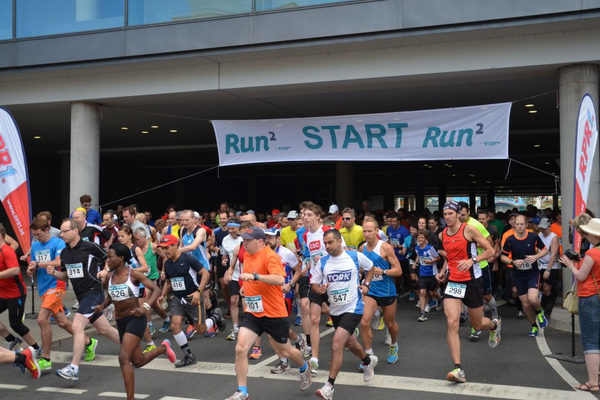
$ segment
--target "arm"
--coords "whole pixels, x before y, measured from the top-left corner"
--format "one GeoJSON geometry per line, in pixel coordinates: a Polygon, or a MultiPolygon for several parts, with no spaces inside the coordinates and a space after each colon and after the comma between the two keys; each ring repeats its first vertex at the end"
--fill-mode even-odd
{"type": "Polygon", "coordinates": [[[147,278],[144,274],[137,269],[131,272],[134,279],[141,283],[152,292],[151,296],[144,302],[142,306],[135,309],[131,311],[131,314],[137,316],[141,316],[145,314],[150,308],[149,304],[154,304],[158,298],[160,294],[157,287],[155,283],[147,278]]]}
{"type": "Polygon", "coordinates": [[[14,267],[10,267],[0,273],[0,279],[2,279],[11,278],[19,275],[20,271],[19,265],[14,267]]]}
{"type": "Polygon", "coordinates": [[[96,306],[95,311],[96,312],[102,312],[106,307],[112,303],[112,298],[108,295],[106,295],[107,287],[108,283],[108,279],[104,280],[102,284],[105,295],[104,300],[102,304],[96,306]]]}
{"type": "Polygon", "coordinates": [[[171,290],[171,284],[170,279],[166,278],[163,285],[161,294],[158,299],[160,303],[166,297],[171,290]]]}
{"type": "Polygon", "coordinates": [[[550,260],[549,260],[547,269],[550,270],[553,266],[557,259],[558,252],[559,248],[559,242],[558,237],[555,236],[552,240],[551,242],[550,251],[550,260]]]}
{"type": "Polygon", "coordinates": [[[16,251],[19,247],[19,245],[17,241],[13,238],[10,235],[6,234],[4,240],[11,248],[16,251]]]}
{"type": "Polygon", "coordinates": [[[475,228],[473,226],[467,225],[464,230],[466,239],[476,242],[478,246],[485,250],[480,254],[475,257],[475,261],[471,259],[463,260],[458,261],[458,269],[462,271],[467,270],[473,266],[477,262],[488,259],[492,256],[494,252],[492,247],[488,240],[475,228]]]}
{"type": "Polygon", "coordinates": [[[139,261],[140,267],[135,270],[139,271],[143,273],[147,273],[149,271],[149,267],[142,251],[139,247],[136,247],[135,251],[136,255],[136,259],[139,261]]]}
{"type": "Polygon", "coordinates": [[[189,245],[180,247],[180,251],[183,252],[189,252],[193,251],[206,240],[206,231],[204,228],[200,228],[197,232],[193,242],[189,245]]]}
{"type": "Polygon", "coordinates": [[[567,256],[562,256],[560,259],[561,262],[566,265],[573,274],[578,281],[581,282],[585,281],[589,276],[594,264],[594,260],[589,256],[587,254],[581,262],[579,269],[575,268],[575,263],[571,260],[566,257],[567,256]]]}
{"type": "MultiPolygon", "coordinates": [[[[401,266],[397,257],[396,256],[393,247],[388,243],[386,242],[382,244],[381,249],[383,257],[389,263],[391,267],[389,270],[385,270],[385,272],[381,271],[384,275],[394,277],[399,277],[402,275],[402,271],[401,266]]],[[[379,274],[379,268],[375,267],[373,274],[379,274]]]]}

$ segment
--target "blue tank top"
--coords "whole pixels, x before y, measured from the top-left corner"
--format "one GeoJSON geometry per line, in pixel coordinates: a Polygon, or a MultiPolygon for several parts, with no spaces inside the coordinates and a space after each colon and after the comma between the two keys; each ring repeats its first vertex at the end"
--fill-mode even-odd
{"type": "MultiPolygon", "coordinates": [[[[189,253],[201,262],[205,269],[210,270],[210,266],[208,262],[204,256],[201,250],[201,244],[189,253]]],[[[185,233],[181,236],[183,246],[187,246],[192,244],[195,240],[195,236],[199,228],[200,227],[196,227],[193,232],[187,232],[187,229],[184,230],[185,233]]]]}
{"type": "MultiPolygon", "coordinates": [[[[375,297],[386,297],[397,296],[396,288],[393,277],[390,277],[386,275],[373,275],[369,289],[368,294],[375,297]]],[[[383,270],[388,270],[392,268],[388,261],[383,258],[380,253],[383,241],[379,240],[373,251],[367,251],[367,244],[364,245],[363,250],[363,254],[373,262],[374,267],[378,267],[383,270]]]]}

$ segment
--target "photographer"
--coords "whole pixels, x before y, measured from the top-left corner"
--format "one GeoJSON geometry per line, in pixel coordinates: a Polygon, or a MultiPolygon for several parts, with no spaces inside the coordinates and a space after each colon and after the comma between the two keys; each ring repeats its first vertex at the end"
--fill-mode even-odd
{"type": "Polygon", "coordinates": [[[574,262],[566,253],[559,261],[572,272],[577,281],[577,294],[579,298],[579,313],[581,336],[588,376],[588,381],[575,387],[574,389],[596,393],[600,392],[598,384],[598,371],[600,367],[600,291],[598,277],[600,277],[600,228],[600,219],[594,217],[586,224],[579,225],[576,229],[586,238],[593,247],[587,251],[581,262],[574,262]]]}

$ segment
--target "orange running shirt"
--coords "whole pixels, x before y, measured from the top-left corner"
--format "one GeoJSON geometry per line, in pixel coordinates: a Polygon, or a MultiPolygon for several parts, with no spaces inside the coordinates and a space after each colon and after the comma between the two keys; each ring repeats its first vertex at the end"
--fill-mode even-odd
{"type": "MultiPolygon", "coordinates": [[[[247,311],[257,317],[286,318],[288,315],[284,299],[282,295],[282,288],[278,285],[272,285],[261,282],[253,281],[247,281],[243,284],[247,311]]],[[[270,247],[266,246],[257,253],[252,255],[247,252],[244,256],[243,273],[256,273],[260,275],[277,275],[286,276],[284,268],[281,262],[281,259],[270,247]]]]}

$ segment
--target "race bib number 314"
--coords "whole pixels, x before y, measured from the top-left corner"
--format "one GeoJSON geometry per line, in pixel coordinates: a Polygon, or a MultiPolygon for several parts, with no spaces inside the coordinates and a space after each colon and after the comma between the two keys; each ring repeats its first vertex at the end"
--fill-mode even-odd
{"type": "Polygon", "coordinates": [[[83,272],[83,267],[82,263],[77,263],[73,264],[67,264],[65,265],[67,272],[68,278],[71,279],[78,278],[82,278],[84,277],[83,272]]]}

